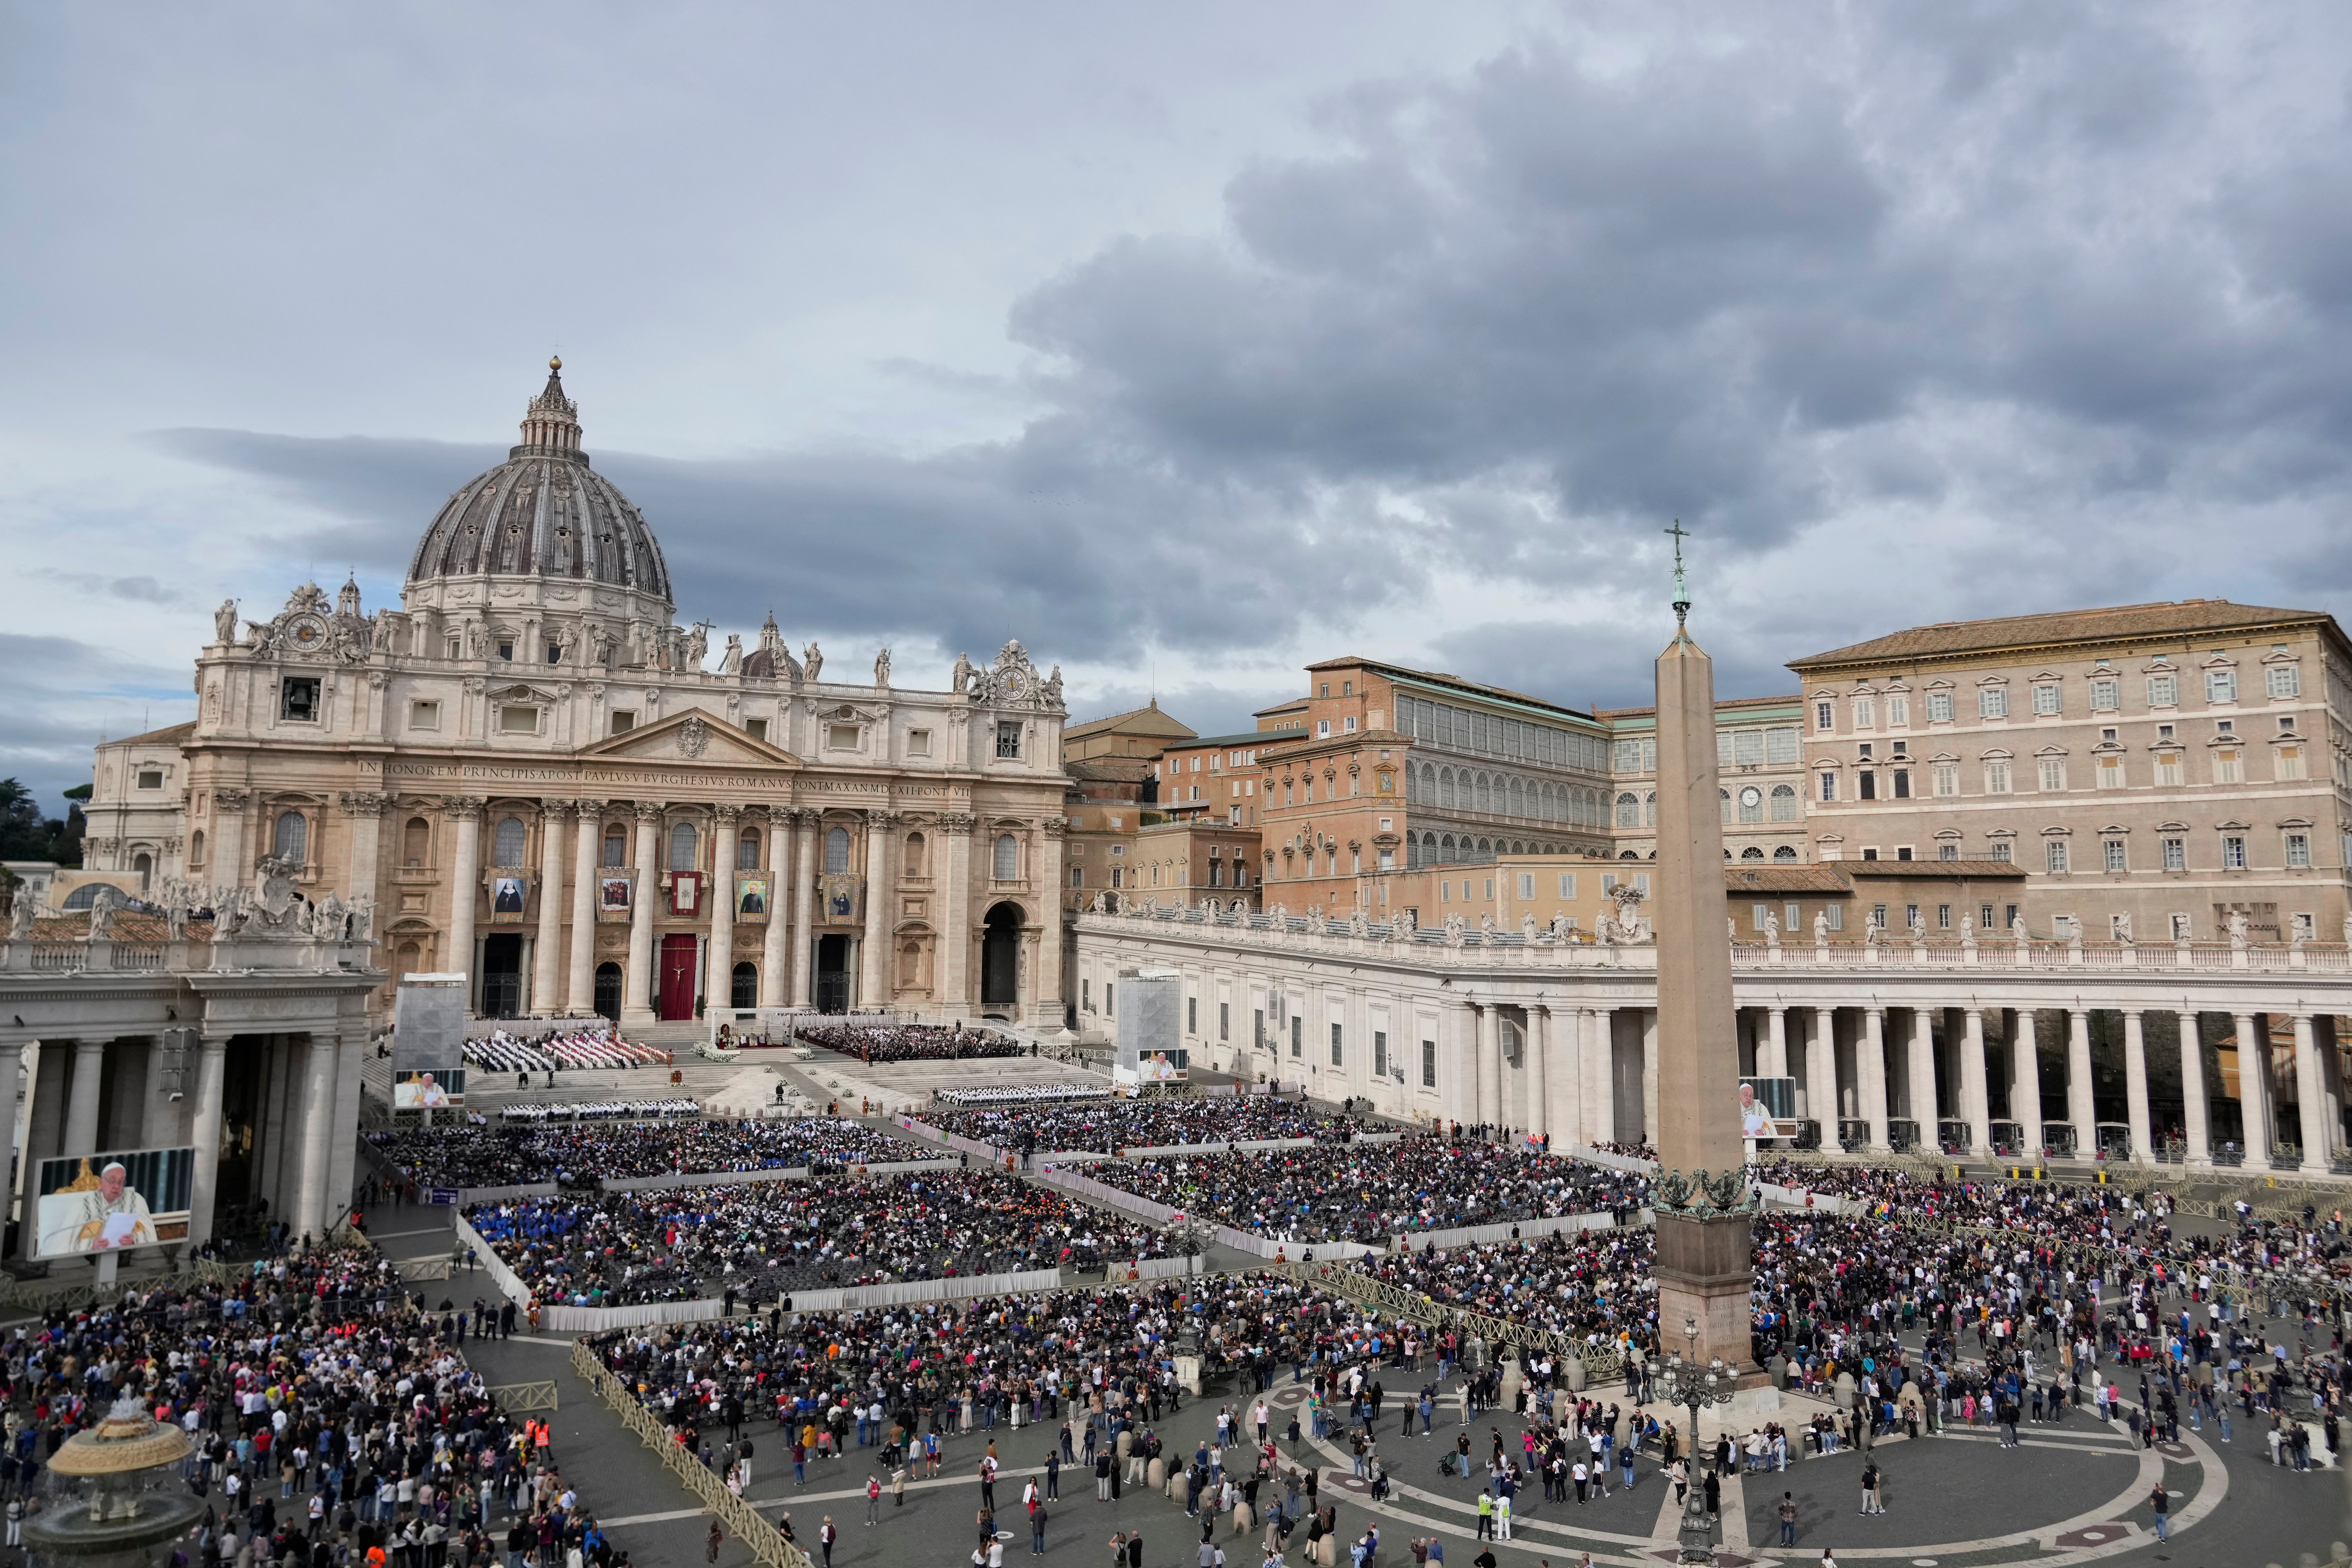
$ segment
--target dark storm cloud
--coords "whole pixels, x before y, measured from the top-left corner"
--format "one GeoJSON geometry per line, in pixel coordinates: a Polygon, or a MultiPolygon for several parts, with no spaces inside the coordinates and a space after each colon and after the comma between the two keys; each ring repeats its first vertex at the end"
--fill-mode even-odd
{"type": "MultiPolygon", "coordinates": [[[[1009,330],[1041,359],[1019,391],[1044,408],[1013,437],[924,456],[819,450],[701,462],[598,454],[657,527],[688,615],[837,633],[918,631],[979,650],[1016,634],[1056,656],[1129,666],[1151,647],[1246,654],[1368,626],[1458,652],[1460,671],[1588,701],[1635,699],[1651,640],[1542,620],[1453,630],[1395,618],[1443,575],[1534,592],[1654,585],[1664,521],[1691,521],[1717,562],[1784,564],[1714,637],[1727,687],[1781,688],[1780,659],[1917,620],[2201,591],[2261,598],[2352,579],[2352,561],[2327,523],[2352,498],[2352,246],[2351,142],[2340,98],[2250,99],[2278,60],[2337,49],[2324,11],[2215,49],[2189,14],[2144,7],[1982,6],[1775,13],[1752,39],[1729,37],[1718,13],[1673,11],[1623,48],[1530,43],[1459,79],[1369,86],[1324,106],[1322,152],[1255,163],[1231,180],[1221,233],[1132,235],[1105,244],[1016,302],[1009,330]],[[1633,670],[1637,685],[1547,678],[1523,640],[1561,637],[1633,670]],[[2254,529],[2274,548],[2213,553],[2209,535],[2254,529]]],[[[344,521],[315,548],[394,572],[440,500],[495,449],[183,431],[179,450],[286,484],[344,521]]]]}

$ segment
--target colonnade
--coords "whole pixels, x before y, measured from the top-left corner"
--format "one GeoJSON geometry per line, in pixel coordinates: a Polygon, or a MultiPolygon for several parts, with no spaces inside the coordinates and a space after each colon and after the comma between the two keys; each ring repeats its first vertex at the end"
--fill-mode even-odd
{"type": "Polygon", "coordinates": [[[1468,1003],[1459,1035],[1468,1047],[1459,1055],[1455,1121],[1550,1137],[1555,1144],[1643,1142],[1657,1126],[1657,1016],[1655,1008],[1571,1005],[1543,1001],[1517,1004],[1475,997],[1468,1003]]]}

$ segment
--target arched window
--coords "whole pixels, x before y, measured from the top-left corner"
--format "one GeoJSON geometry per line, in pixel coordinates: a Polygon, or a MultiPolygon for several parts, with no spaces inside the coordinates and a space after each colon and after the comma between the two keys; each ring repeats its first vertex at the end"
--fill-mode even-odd
{"type": "Polygon", "coordinates": [[[1477,852],[1490,854],[1494,852],[1493,843],[1489,838],[1482,837],[1477,840],[1477,852]]]}
{"type": "Polygon", "coordinates": [[[1654,828],[1657,823],[1657,816],[1656,795],[1654,791],[1645,793],[1643,803],[1643,826],[1654,828]]]}
{"type": "Polygon", "coordinates": [[[993,875],[996,880],[1008,881],[1016,879],[1019,873],[1019,840],[1013,834],[1006,833],[997,836],[994,846],[993,875]]]}
{"type": "Polygon", "coordinates": [[[1529,815],[1522,781],[1513,777],[1508,784],[1508,808],[1511,815],[1524,816],[1529,815]]]}
{"type": "Polygon", "coordinates": [[[919,879],[926,876],[926,838],[922,833],[910,833],[906,841],[904,855],[904,875],[910,879],[919,879]]]}
{"type": "Polygon", "coordinates": [[[1760,847],[1750,846],[1742,850],[1739,858],[1744,861],[1762,861],[1765,858],[1760,847]]]}
{"type": "Polygon", "coordinates": [[[1628,792],[1618,795],[1616,802],[1616,826],[1620,827],[1637,827],[1640,824],[1640,801],[1634,794],[1628,792]]]}
{"type": "Polygon", "coordinates": [[[1422,852],[1420,840],[1418,837],[1408,835],[1406,846],[1407,849],[1406,870],[1416,870],[1422,868],[1422,852]]]}
{"type": "Polygon", "coordinates": [[[613,823],[605,827],[602,842],[602,865],[606,868],[622,868],[627,865],[627,834],[625,826],[613,823]]]}
{"type": "Polygon", "coordinates": [[[414,816],[403,827],[402,863],[406,868],[421,868],[426,864],[430,854],[430,824],[424,816],[414,816]]]}
{"type": "Polygon", "coordinates": [[[142,850],[134,856],[131,868],[140,877],[142,893],[148,889],[152,866],[152,857],[142,850]]]}
{"type": "Polygon", "coordinates": [[[1769,811],[1770,820],[1777,822],[1795,821],[1801,817],[1797,792],[1792,785],[1783,784],[1774,786],[1770,793],[1769,811]]]}
{"type": "Polygon", "coordinates": [[[187,865],[192,868],[200,867],[205,864],[205,834],[200,829],[192,834],[189,844],[187,865]]]}
{"type": "Polygon", "coordinates": [[[95,905],[99,889],[103,884],[89,883],[76,889],[67,895],[60,909],[68,912],[91,910],[95,905]]]}
{"type": "Polygon", "coordinates": [[[280,815],[276,822],[273,838],[273,853],[279,858],[298,865],[306,864],[307,835],[307,820],[299,811],[289,811],[280,815]]]}
{"type": "Polygon", "coordinates": [[[510,816],[499,820],[495,830],[492,866],[499,868],[519,868],[525,864],[526,827],[520,818],[510,816]]]}
{"type": "Polygon", "coordinates": [[[1733,805],[1731,795],[1727,789],[1719,789],[1720,802],[1720,814],[1722,824],[1728,825],[1733,822],[1733,805]]]}
{"type": "Polygon", "coordinates": [[[419,944],[414,942],[402,943],[397,952],[394,977],[420,972],[423,960],[419,944]]]}
{"type": "Polygon", "coordinates": [[[1621,852],[1620,860],[1637,860],[1639,857],[1634,850],[1628,849],[1621,852]]]}
{"type": "Polygon", "coordinates": [[[1449,768],[1441,771],[1438,776],[1438,802],[1443,805],[1450,807],[1455,805],[1455,791],[1454,773],[1449,768]]]}
{"type": "Polygon", "coordinates": [[[746,828],[742,830],[738,841],[736,868],[740,870],[756,870],[761,867],[761,837],[758,828],[746,828]]]}
{"type": "Polygon", "coordinates": [[[1493,794],[1492,785],[1489,776],[1482,773],[1476,776],[1475,794],[1476,809],[1483,812],[1494,810],[1492,797],[1493,794]]]}
{"type": "Polygon", "coordinates": [[[697,863],[698,833],[691,822],[679,822],[673,826],[670,836],[669,869],[675,871],[694,869],[697,863]]]}
{"type": "Polygon", "coordinates": [[[1776,847],[1772,856],[1774,861],[1794,861],[1798,859],[1798,853],[1793,847],[1784,845],[1776,847]]]}
{"type": "Polygon", "coordinates": [[[824,867],[827,873],[845,873],[849,868],[849,837],[845,828],[836,826],[828,829],[825,837],[824,867]]]}
{"type": "Polygon", "coordinates": [[[1450,863],[1455,859],[1456,847],[1454,837],[1447,833],[1441,841],[1440,864],[1450,863]]]}

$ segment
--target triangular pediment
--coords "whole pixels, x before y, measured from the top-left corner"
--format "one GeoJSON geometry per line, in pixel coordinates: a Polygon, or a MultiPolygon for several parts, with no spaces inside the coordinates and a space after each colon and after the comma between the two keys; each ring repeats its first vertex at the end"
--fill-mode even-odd
{"type": "Polygon", "coordinates": [[[641,761],[674,764],[684,763],[802,768],[802,759],[698,709],[678,713],[599,742],[578,753],[584,759],[641,761]]]}

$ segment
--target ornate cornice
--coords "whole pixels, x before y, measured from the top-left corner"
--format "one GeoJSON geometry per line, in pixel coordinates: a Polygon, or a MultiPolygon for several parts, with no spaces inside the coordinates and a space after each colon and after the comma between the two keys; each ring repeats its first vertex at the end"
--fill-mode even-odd
{"type": "Polygon", "coordinates": [[[484,796],[447,795],[441,797],[440,807],[444,815],[454,820],[478,819],[487,804],[484,796]]]}

